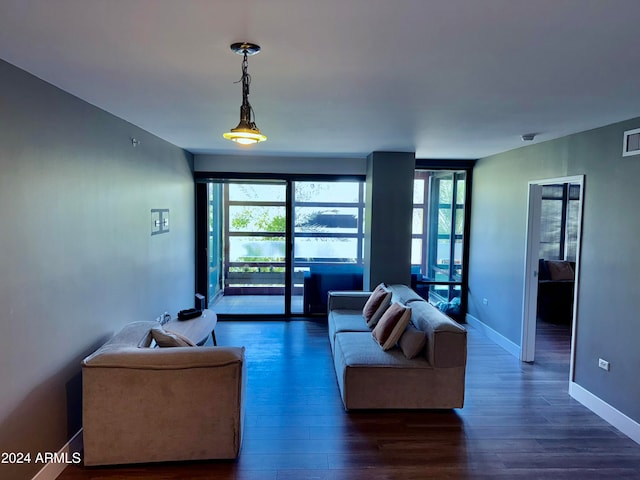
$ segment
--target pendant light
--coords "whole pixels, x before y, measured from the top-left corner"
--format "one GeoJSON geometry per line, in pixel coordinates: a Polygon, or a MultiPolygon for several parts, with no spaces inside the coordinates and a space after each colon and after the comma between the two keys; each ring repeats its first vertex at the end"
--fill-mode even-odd
{"type": "Polygon", "coordinates": [[[264,141],[268,138],[261,132],[252,119],[253,115],[253,110],[248,100],[249,88],[251,82],[251,78],[247,71],[248,64],[247,57],[254,55],[260,52],[260,46],[255,44],[243,42],[245,43],[235,43],[230,46],[231,50],[237,54],[243,55],[242,70],[242,77],[240,81],[235,83],[242,83],[242,104],[240,108],[240,120],[239,124],[228,132],[223,134],[223,137],[242,145],[249,145],[264,141]]]}

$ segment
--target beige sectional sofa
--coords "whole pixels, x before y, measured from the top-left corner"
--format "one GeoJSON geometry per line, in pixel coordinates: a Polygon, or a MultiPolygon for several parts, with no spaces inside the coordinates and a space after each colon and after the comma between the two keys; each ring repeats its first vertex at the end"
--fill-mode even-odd
{"type": "Polygon", "coordinates": [[[109,341],[82,362],[83,384],[83,429],[85,465],[98,465],[210,459],[232,459],[238,456],[242,440],[244,387],[246,377],[243,347],[197,347],[151,348],[151,329],[158,326],[157,322],[135,322],[127,325],[109,341]]]}
{"type": "Polygon", "coordinates": [[[445,315],[405,285],[391,285],[391,303],[400,302],[411,309],[411,325],[426,335],[426,345],[416,358],[406,358],[404,353],[397,347],[384,351],[372,336],[372,332],[362,315],[363,308],[372,292],[330,292],[328,300],[328,320],[329,336],[339,388],[345,409],[439,409],[462,408],[464,403],[467,344],[467,333],[464,327],[445,315]]]}

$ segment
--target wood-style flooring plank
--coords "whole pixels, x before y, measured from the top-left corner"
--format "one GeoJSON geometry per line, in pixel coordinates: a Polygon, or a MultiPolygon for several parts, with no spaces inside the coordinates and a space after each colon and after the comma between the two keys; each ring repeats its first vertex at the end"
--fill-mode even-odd
{"type": "Polygon", "coordinates": [[[378,411],[344,412],[333,369],[325,322],[316,320],[219,322],[216,332],[219,345],[245,345],[248,376],[244,441],[238,461],[185,462],[131,466],[92,468],[71,464],[59,480],[157,479],[264,480],[367,480],[482,479],[549,480],[640,479],[640,447],[573,399],[568,395],[570,340],[569,327],[539,323],[536,363],[522,363],[469,326],[469,347],[465,405],[464,409],[443,411],[378,411]]]}

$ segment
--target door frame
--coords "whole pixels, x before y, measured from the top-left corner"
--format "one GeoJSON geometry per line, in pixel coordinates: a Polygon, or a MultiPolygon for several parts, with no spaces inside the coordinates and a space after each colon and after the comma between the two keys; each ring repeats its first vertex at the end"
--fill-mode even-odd
{"type": "Polygon", "coordinates": [[[538,180],[528,182],[528,201],[524,278],[524,287],[520,359],[524,362],[533,362],[535,358],[535,347],[537,312],[538,273],[541,214],[542,186],[567,183],[580,185],[580,197],[578,215],[578,227],[576,251],[576,261],[571,345],[570,364],[570,381],[573,381],[575,356],[576,328],[579,307],[578,302],[583,214],[583,209],[585,189],[585,175],[570,176],[538,180]]]}

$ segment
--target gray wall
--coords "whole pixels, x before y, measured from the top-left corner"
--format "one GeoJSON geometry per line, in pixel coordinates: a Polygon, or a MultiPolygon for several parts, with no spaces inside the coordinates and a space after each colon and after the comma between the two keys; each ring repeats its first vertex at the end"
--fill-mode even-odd
{"type": "Polygon", "coordinates": [[[413,187],[415,172],[415,154],[402,152],[374,152],[367,157],[366,205],[365,216],[364,288],[369,291],[382,282],[390,284],[399,283],[410,284],[411,246],[411,238],[413,203],[413,187]]]}
{"type": "MultiPolygon", "coordinates": [[[[57,452],[80,427],[80,360],[127,322],[153,319],[164,311],[174,312],[194,303],[194,192],[191,155],[0,60],[0,326],[0,452],[57,452]],[[168,233],[151,237],[151,208],[169,208],[171,224],[168,233]],[[143,144],[133,149],[130,137],[137,137],[143,144]]],[[[42,465],[32,464],[19,467],[0,465],[0,478],[30,478],[42,465]]]]}
{"type": "Polygon", "coordinates": [[[355,157],[334,158],[322,157],[293,157],[249,155],[229,155],[197,154],[195,158],[195,172],[218,172],[251,173],[267,174],[271,173],[280,174],[320,174],[343,175],[366,175],[366,159],[355,157]]]}
{"type": "Polygon", "coordinates": [[[526,147],[480,160],[474,170],[474,180],[470,243],[469,292],[469,313],[519,346],[521,332],[528,181],[564,176],[585,174],[584,206],[575,370],[575,382],[636,421],[640,421],[640,385],[637,381],[637,369],[640,364],[640,350],[637,345],[640,334],[636,300],[640,257],[637,246],[640,235],[640,218],[635,211],[640,202],[640,157],[622,157],[623,131],[640,127],[640,118],[526,147]],[[611,369],[608,373],[598,368],[598,357],[611,361],[611,369]],[[482,305],[482,298],[488,298],[488,305],[482,305]]]}

